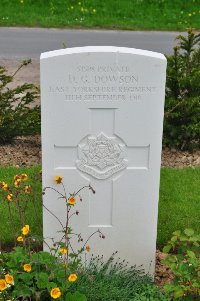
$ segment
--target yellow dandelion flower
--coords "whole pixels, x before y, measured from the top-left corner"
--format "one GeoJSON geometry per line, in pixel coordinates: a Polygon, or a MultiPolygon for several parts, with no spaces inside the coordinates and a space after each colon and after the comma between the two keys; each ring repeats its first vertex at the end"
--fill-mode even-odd
{"type": "Polygon", "coordinates": [[[21,182],[21,181],[22,180],[18,179],[14,182],[14,186],[17,188],[20,186],[21,182]]]}
{"type": "Polygon", "coordinates": [[[193,15],[190,13],[187,15],[190,17],[193,15]]]}
{"type": "Polygon", "coordinates": [[[22,181],[27,181],[28,179],[28,175],[26,174],[21,174],[20,176],[22,181]]]}
{"type": "Polygon", "coordinates": [[[60,248],[59,252],[62,254],[67,254],[68,250],[66,247],[61,247],[63,248],[60,248]]]}
{"type": "Polygon", "coordinates": [[[10,274],[6,274],[5,276],[5,280],[7,284],[14,284],[14,277],[10,274]]]}
{"type": "Polygon", "coordinates": [[[29,232],[29,225],[25,225],[21,230],[23,235],[27,235],[29,232]]]}
{"type": "Polygon", "coordinates": [[[60,176],[56,176],[54,177],[54,181],[56,184],[60,184],[62,181],[62,177],[60,176]]]}
{"type": "Polygon", "coordinates": [[[85,248],[87,252],[90,252],[91,248],[88,244],[85,248]]]}
{"type": "Polygon", "coordinates": [[[30,185],[26,185],[24,188],[25,195],[26,194],[30,194],[31,192],[31,186],[30,185]]]}
{"type": "Polygon", "coordinates": [[[77,279],[78,278],[76,274],[70,274],[68,278],[69,281],[71,282],[75,282],[77,279]]]}
{"type": "Polygon", "coordinates": [[[96,9],[91,10],[94,12],[92,13],[96,13],[96,9]]]}
{"type": "Polygon", "coordinates": [[[9,189],[8,183],[7,185],[5,182],[2,182],[2,189],[6,191],[9,189]]]}
{"type": "Polygon", "coordinates": [[[60,297],[61,296],[61,292],[59,288],[53,288],[50,293],[51,297],[54,299],[56,299],[60,297]]]}
{"type": "Polygon", "coordinates": [[[0,291],[2,291],[6,289],[7,287],[6,281],[4,279],[0,279],[0,291]]]}
{"type": "Polygon", "coordinates": [[[31,265],[29,264],[24,264],[23,269],[25,270],[23,271],[30,272],[31,270],[31,265]]]}
{"type": "Polygon", "coordinates": [[[18,236],[17,239],[18,242],[23,242],[23,240],[24,240],[22,236],[18,236]]]}
{"type": "Polygon", "coordinates": [[[7,197],[7,199],[9,202],[13,200],[13,194],[8,194],[7,197]]]}
{"type": "Polygon", "coordinates": [[[67,203],[71,205],[75,205],[76,204],[76,200],[75,197],[70,197],[67,202],[67,203]]]}

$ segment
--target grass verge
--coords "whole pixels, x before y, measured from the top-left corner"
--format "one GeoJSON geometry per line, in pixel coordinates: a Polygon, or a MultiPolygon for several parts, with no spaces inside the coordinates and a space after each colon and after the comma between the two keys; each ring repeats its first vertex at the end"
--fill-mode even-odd
{"type": "MultiPolygon", "coordinates": [[[[179,229],[182,230],[186,228],[193,228],[200,234],[200,221],[199,217],[200,213],[200,168],[186,168],[180,169],[162,168],[161,173],[160,195],[158,224],[158,230],[157,243],[158,247],[163,246],[171,237],[172,232],[179,229]]],[[[9,183],[13,181],[13,175],[21,173],[27,173],[30,178],[30,182],[33,187],[32,192],[28,198],[30,198],[30,205],[28,208],[28,220],[33,233],[40,234],[42,233],[42,220],[41,189],[41,178],[40,174],[41,166],[35,166],[30,168],[0,167],[0,180],[9,183]]],[[[8,245],[13,243],[13,233],[10,224],[9,212],[7,202],[1,196],[0,207],[0,214],[1,218],[0,223],[0,241],[2,245],[8,245]]],[[[19,219],[16,219],[15,229],[20,229],[19,219]]],[[[16,217],[18,213],[14,212],[12,214],[16,217]]]]}
{"type": "Polygon", "coordinates": [[[147,30],[184,30],[189,27],[200,29],[200,13],[199,0],[188,1],[186,0],[179,0],[175,1],[171,0],[125,0],[121,1],[111,0],[108,1],[96,0],[11,0],[0,0],[0,26],[19,26],[42,27],[67,27],[90,28],[94,27],[114,29],[147,30]]]}
{"type": "Polygon", "coordinates": [[[186,228],[192,228],[200,233],[200,168],[188,168],[178,169],[166,168],[162,168],[161,172],[160,195],[159,209],[157,242],[158,246],[163,246],[171,237],[173,231],[178,230],[183,230],[186,228]]]}
{"type": "MultiPolygon", "coordinates": [[[[0,167],[0,180],[8,184],[13,183],[13,177],[17,174],[26,173],[29,177],[27,184],[31,184],[32,188],[32,191],[30,195],[24,195],[22,196],[25,202],[28,201],[27,212],[27,223],[29,223],[33,233],[41,236],[42,232],[42,219],[41,184],[41,166],[35,166],[28,168],[4,167],[0,167]]],[[[7,192],[1,190],[0,205],[0,247],[6,246],[7,249],[14,244],[14,241],[16,241],[16,236],[21,235],[21,227],[19,219],[19,215],[16,211],[15,206],[11,201],[10,204],[10,209],[9,211],[8,201],[6,200],[7,192]]]]}

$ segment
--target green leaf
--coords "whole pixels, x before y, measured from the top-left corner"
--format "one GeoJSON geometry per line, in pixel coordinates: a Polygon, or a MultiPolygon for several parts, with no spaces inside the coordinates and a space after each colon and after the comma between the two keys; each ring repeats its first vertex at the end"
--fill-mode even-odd
{"type": "Polygon", "coordinates": [[[175,231],[171,234],[175,236],[180,236],[181,235],[181,231],[179,230],[175,231]]]}
{"type": "Polygon", "coordinates": [[[173,236],[171,239],[172,243],[173,242],[177,241],[177,236],[173,236]]]}
{"type": "Polygon", "coordinates": [[[170,255],[167,257],[167,261],[171,262],[172,263],[176,263],[176,257],[174,255],[170,255]]]}
{"type": "Polygon", "coordinates": [[[169,253],[170,249],[171,249],[171,245],[168,245],[164,247],[163,250],[164,253],[169,253]]]}
{"type": "Polygon", "coordinates": [[[190,236],[194,235],[194,230],[192,229],[185,229],[184,232],[187,236],[190,236]]]}
{"type": "Polygon", "coordinates": [[[49,280],[48,279],[48,274],[43,272],[40,272],[38,276],[37,281],[38,288],[46,288],[48,284],[49,280]]]}
{"type": "Polygon", "coordinates": [[[174,298],[177,299],[183,296],[184,294],[184,290],[180,288],[179,288],[175,290],[174,294],[174,298]]]}
{"type": "Polygon", "coordinates": [[[57,286],[57,284],[53,282],[50,282],[47,284],[47,288],[49,292],[52,288],[58,287],[57,286]]]}
{"type": "Polygon", "coordinates": [[[188,256],[193,259],[196,259],[196,256],[194,252],[193,251],[189,251],[188,249],[187,254],[188,256]]]}
{"type": "Polygon", "coordinates": [[[183,235],[180,236],[180,241],[183,242],[188,241],[188,237],[183,235]]]}
{"type": "Polygon", "coordinates": [[[65,301],[74,301],[73,296],[71,293],[67,293],[67,295],[65,297],[65,301]]]}
{"type": "Polygon", "coordinates": [[[73,293],[75,294],[70,293],[66,293],[68,294],[65,296],[65,301],[87,301],[87,300],[86,296],[78,292],[73,293]]]}
{"type": "Polygon", "coordinates": [[[174,291],[174,285],[172,284],[165,284],[164,287],[165,292],[169,293],[173,291],[174,291]]]}

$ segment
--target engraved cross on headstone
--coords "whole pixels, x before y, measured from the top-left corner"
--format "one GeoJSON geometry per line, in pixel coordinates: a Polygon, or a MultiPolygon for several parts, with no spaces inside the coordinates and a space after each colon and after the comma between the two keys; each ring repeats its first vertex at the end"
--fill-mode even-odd
{"type": "Polygon", "coordinates": [[[55,169],[77,170],[79,174],[88,180],[97,192],[95,195],[90,195],[89,206],[89,227],[112,227],[113,187],[116,180],[127,170],[133,171],[140,169],[148,170],[150,147],[150,145],[143,146],[127,145],[123,138],[116,135],[115,120],[116,108],[90,108],[89,113],[90,131],[87,137],[85,137],[76,145],[67,145],[63,146],[59,145],[55,145],[55,169]],[[102,115],[104,121],[102,123],[102,115]]]}

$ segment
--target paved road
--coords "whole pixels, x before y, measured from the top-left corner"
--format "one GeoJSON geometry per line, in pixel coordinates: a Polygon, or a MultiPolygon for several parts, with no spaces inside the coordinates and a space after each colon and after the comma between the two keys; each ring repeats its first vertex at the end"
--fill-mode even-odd
{"type": "Polygon", "coordinates": [[[102,31],[98,30],[80,30],[58,29],[21,28],[0,28],[0,58],[15,59],[23,59],[27,58],[38,59],[41,52],[49,51],[57,49],[63,48],[63,43],[66,43],[68,47],[101,45],[102,46],[106,45],[130,47],[160,52],[166,54],[170,54],[174,45],[174,39],[180,33],[174,32],[157,32],[149,31],[151,32],[139,31],[116,31],[106,30],[102,31]]]}

